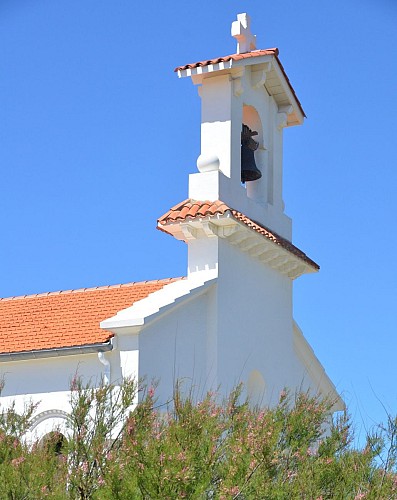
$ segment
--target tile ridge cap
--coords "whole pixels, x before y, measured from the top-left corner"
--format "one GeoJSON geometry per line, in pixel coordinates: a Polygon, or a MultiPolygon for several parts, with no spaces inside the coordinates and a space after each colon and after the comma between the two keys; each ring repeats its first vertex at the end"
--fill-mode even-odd
{"type": "Polygon", "coordinates": [[[182,277],[166,278],[131,282],[111,285],[107,285],[92,287],[46,292],[16,296],[0,297],[0,302],[28,299],[49,297],[63,295],[73,294],[112,289],[116,289],[132,287],[138,285],[148,285],[153,284],[160,283],[164,282],[164,284],[171,283],[175,281],[186,279],[183,275],[182,277]]]}
{"type": "Polygon", "coordinates": [[[254,53],[254,54],[262,52],[268,52],[266,51],[273,52],[277,57],[279,54],[279,49],[276,47],[270,47],[272,48],[259,49],[255,49],[255,50],[239,54],[235,53],[230,54],[216,57],[203,59],[199,61],[193,63],[189,63],[175,67],[174,72],[176,72],[179,70],[196,67],[205,66],[219,62],[223,61],[227,62],[237,56],[248,55],[246,54],[254,53]]]}

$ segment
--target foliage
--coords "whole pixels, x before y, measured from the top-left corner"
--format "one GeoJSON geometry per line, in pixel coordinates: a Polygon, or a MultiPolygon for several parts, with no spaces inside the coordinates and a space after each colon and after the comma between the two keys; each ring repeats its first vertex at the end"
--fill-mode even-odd
{"type": "Polygon", "coordinates": [[[25,441],[36,406],[28,405],[22,415],[17,413],[14,404],[0,411],[0,498],[17,499],[65,498],[76,499],[225,499],[352,499],[397,499],[397,420],[389,416],[386,426],[379,425],[374,433],[368,434],[365,446],[361,449],[353,446],[353,434],[349,418],[346,412],[331,422],[332,402],[304,393],[293,396],[283,391],[276,406],[269,409],[255,408],[242,398],[241,387],[237,388],[222,402],[216,394],[208,393],[200,403],[176,385],[172,401],[167,408],[157,407],[154,388],[140,388],[133,380],[126,380],[119,386],[100,384],[96,388],[75,376],[70,393],[71,412],[66,440],[56,430],[39,443],[29,444],[25,441]],[[141,399],[137,404],[138,391],[141,399]]]}
{"type": "Polygon", "coordinates": [[[61,486],[65,484],[66,472],[66,461],[52,452],[53,448],[49,439],[46,444],[38,443],[29,446],[24,439],[31,423],[31,418],[36,408],[33,404],[25,406],[23,413],[17,414],[14,403],[0,411],[0,499],[19,499],[42,498],[47,495],[51,494],[51,498],[64,498],[65,489],[61,486]]]}
{"type": "Polygon", "coordinates": [[[106,473],[110,455],[118,451],[125,422],[131,410],[137,395],[136,383],[130,379],[125,379],[122,385],[118,387],[107,385],[102,381],[97,389],[89,384],[84,385],[81,379],[77,376],[72,380],[70,396],[71,414],[68,424],[70,441],[67,452],[69,470],[67,483],[70,496],[74,498],[88,499],[98,490],[103,483],[103,477],[106,473]]]}

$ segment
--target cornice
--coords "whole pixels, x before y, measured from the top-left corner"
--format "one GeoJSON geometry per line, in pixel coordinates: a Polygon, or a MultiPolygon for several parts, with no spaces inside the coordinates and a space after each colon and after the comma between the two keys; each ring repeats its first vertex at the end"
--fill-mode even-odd
{"type": "Polygon", "coordinates": [[[174,237],[187,243],[197,239],[218,237],[227,241],[238,249],[291,279],[295,279],[303,274],[316,272],[318,268],[312,265],[279,244],[264,236],[237,219],[236,220],[230,210],[222,214],[216,214],[212,216],[201,217],[188,220],[171,222],[160,228],[173,235],[174,237]]]}

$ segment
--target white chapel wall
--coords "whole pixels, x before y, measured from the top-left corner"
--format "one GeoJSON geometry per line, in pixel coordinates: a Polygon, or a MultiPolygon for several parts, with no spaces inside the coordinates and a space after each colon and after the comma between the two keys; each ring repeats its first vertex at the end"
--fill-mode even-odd
{"type": "MultiPolygon", "coordinates": [[[[65,425],[66,416],[70,411],[70,385],[74,376],[81,376],[85,384],[89,382],[94,386],[99,384],[104,374],[104,365],[100,362],[96,353],[80,355],[55,357],[0,363],[0,374],[4,380],[4,387],[0,399],[1,408],[6,408],[14,401],[17,413],[22,413],[25,405],[30,402],[38,404],[35,414],[39,419],[35,425],[35,437],[39,437],[45,434],[55,427],[61,427],[65,425]]],[[[111,366],[114,367],[112,377],[113,382],[121,379],[120,358],[119,352],[106,352],[107,358],[111,360],[111,366]]]]}
{"type": "Polygon", "coordinates": [[[145,377],[148,384],[153,380],[157,380],[159,384],[156,392],[159,404],[163,404],[172,397],[175,381],[181,381],[186,389],[193,388],[196,393],[206,392],[208,382],[206,354],[207,350],[207,326],[209,319],[208,297],[211,292],[211,288],[209,291],[189,301],[185,301],[178,307],[171,309],[169,313],[160,317],[158,321],[154,321],[142,330],[139,337],[139,367],[140,375],[145,377]]]}
{"type": "Polygon", "coordinates": [[[253,371],[258,371],[263,378],[265,390],[263,404],[275,404],[282,389],[287,386],[292,390],[299,389],[304,382],[305,372],[294,350],[293,337],[292,296],[292,283],[289,278],[265,265],[255,258],[233,246],[224,240],[220,240],[219,247],[220,252],[218,286],[218,366],[219,382],[227,392],[239,382],[247,384],[253,371]]]}

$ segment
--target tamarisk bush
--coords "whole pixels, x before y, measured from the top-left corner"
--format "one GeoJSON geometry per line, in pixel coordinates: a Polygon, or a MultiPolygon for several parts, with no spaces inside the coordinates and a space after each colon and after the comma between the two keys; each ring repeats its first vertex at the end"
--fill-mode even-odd
{"type": "Polygon", "coordinates": [[[332,402],[303,392],[293,395],[284,390],[274,408],[255,408],[242,398],[242,390],[239,386],[222,402],[217,394],[208,393],[199,403],[177,383],[168,407],[157,407],[154,387],[145,388],[128,379],[119,386],[101,384],[97,387],[85,384],[77,377],[73,380],[70,395],[71,411],[66,439],[60,441],[56,431],[47,439],[29,446],[24,441],[35,406],[27,406],[23,415],[17,415],[13,406],[0,411],[0,498],[19,499],[63,498],[78,499],[267,499],[271,500],[294,499],[397,499],[396,451],[397,421],[389,416],[387,426],[380,425],[368,435],[364,447],[358,448],[353,445],[353,433],[348,414],[344,413],[332,421],[331,416],[332,402]]]}

